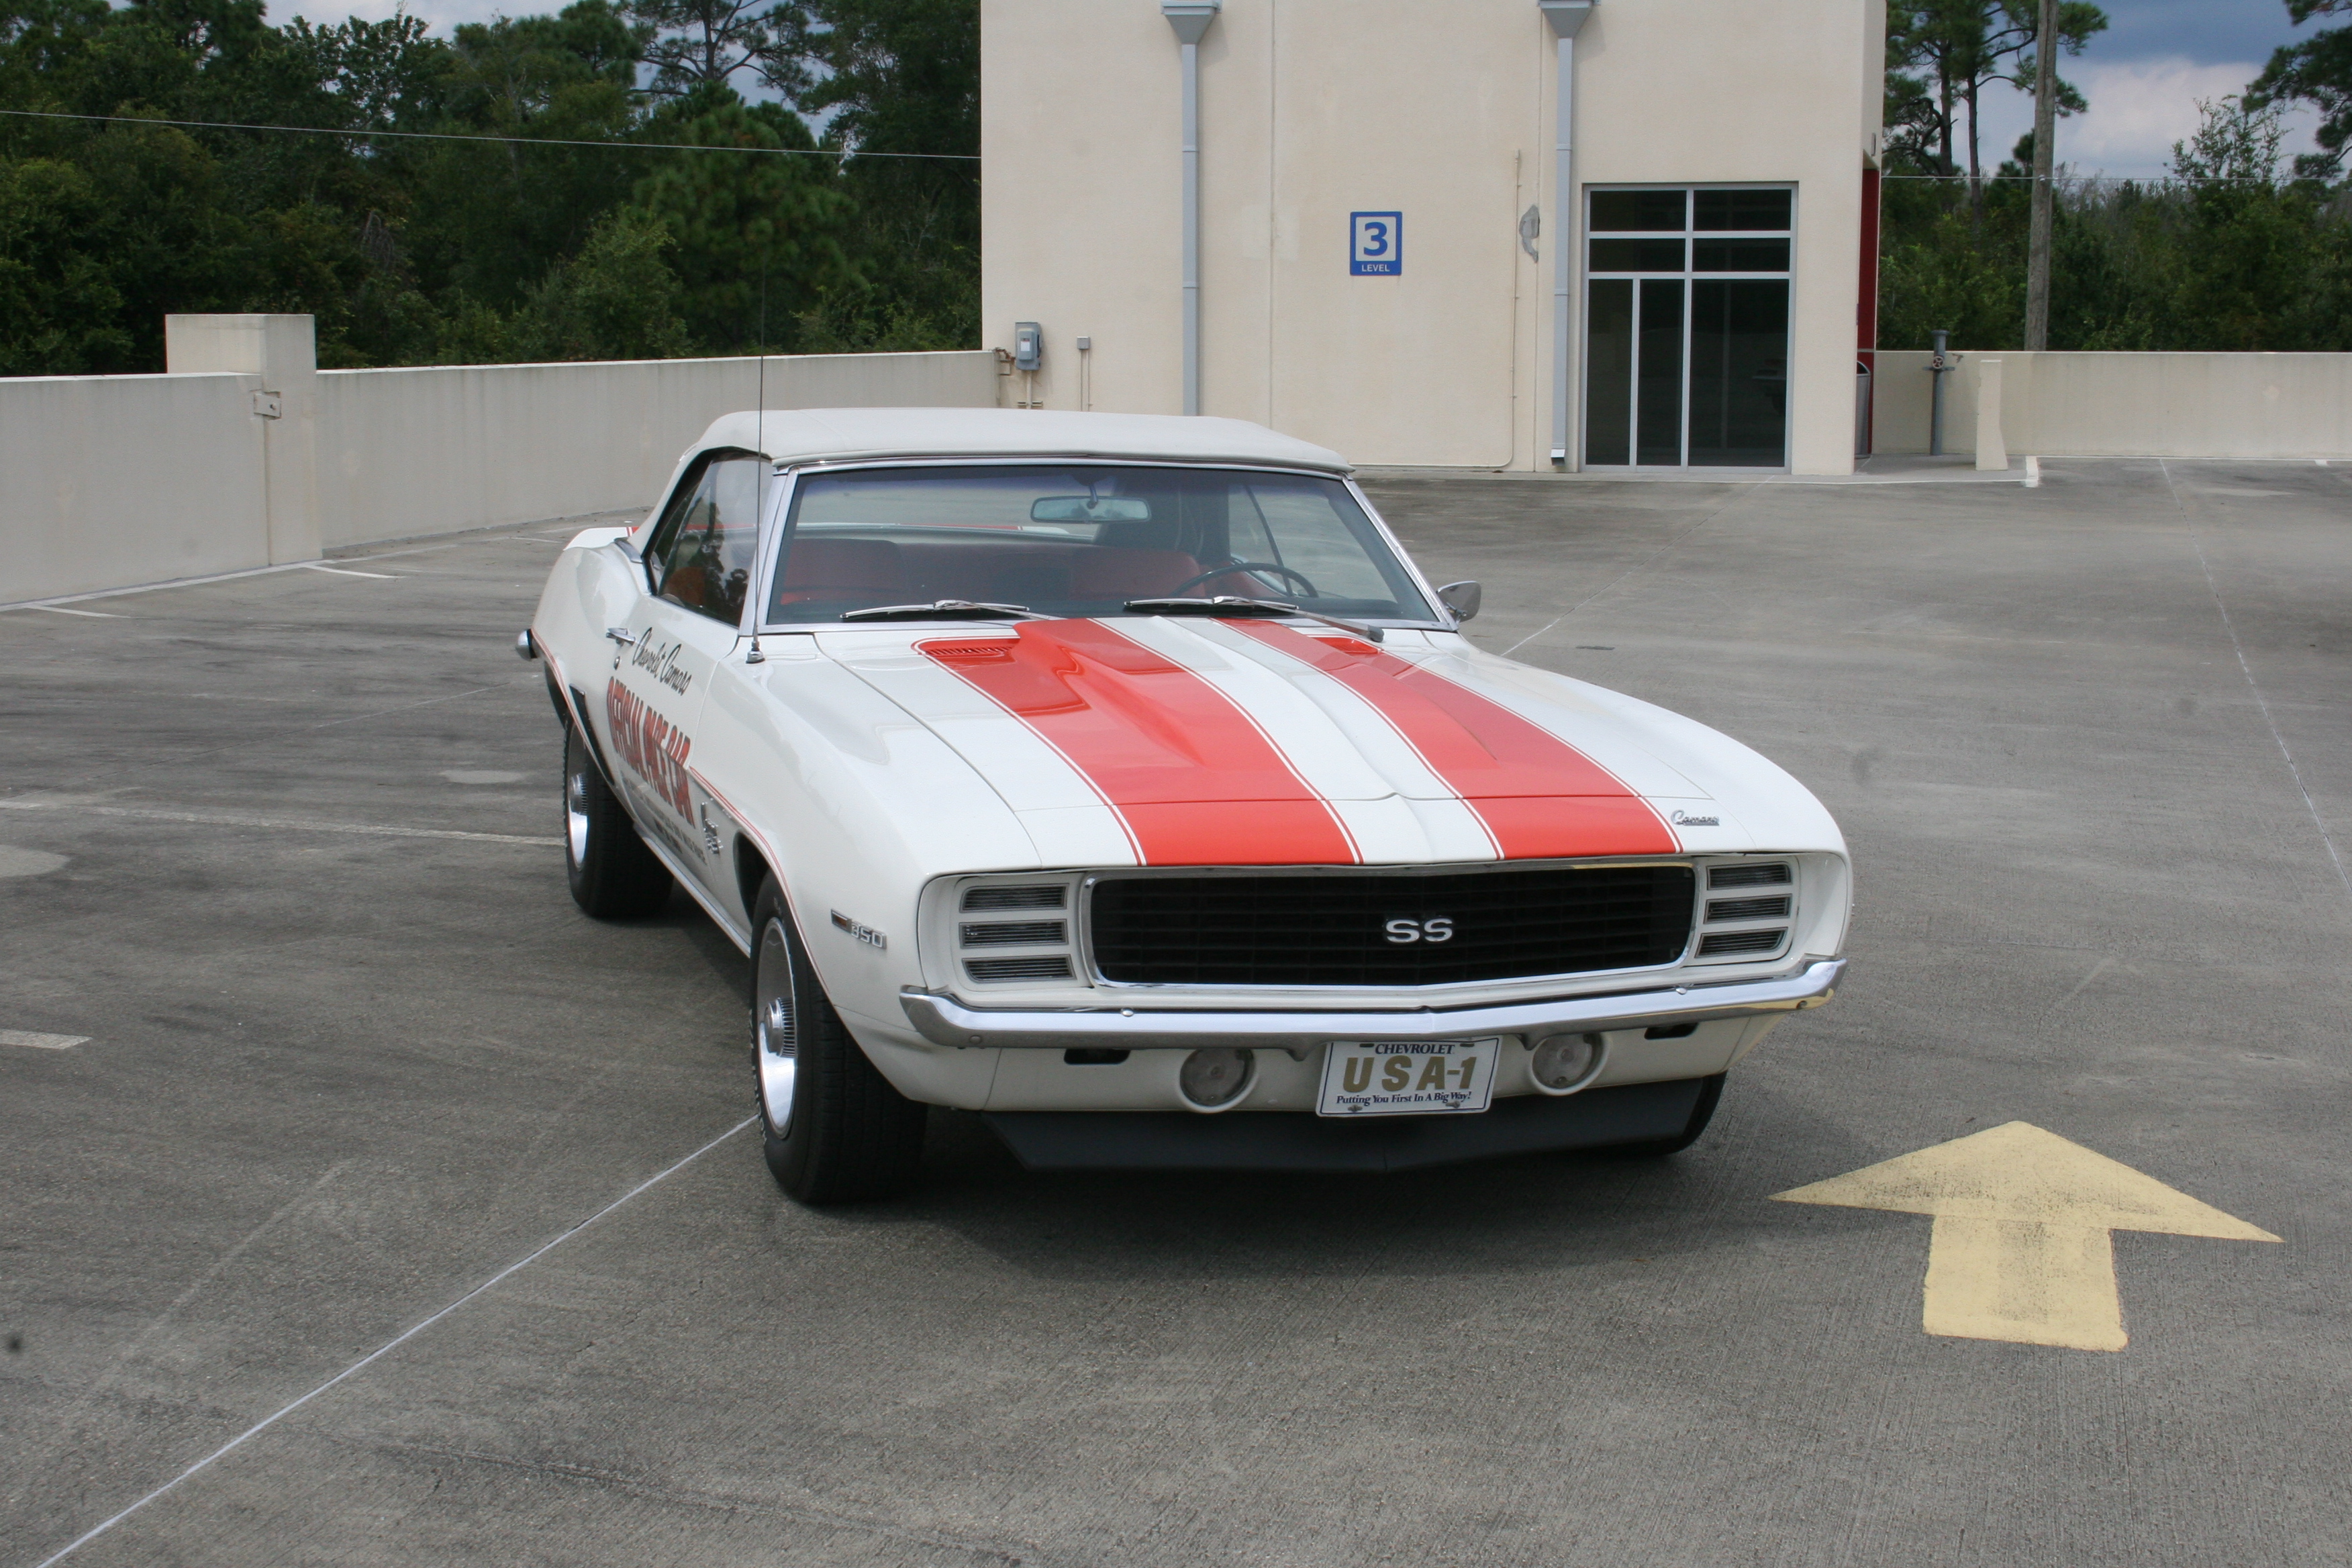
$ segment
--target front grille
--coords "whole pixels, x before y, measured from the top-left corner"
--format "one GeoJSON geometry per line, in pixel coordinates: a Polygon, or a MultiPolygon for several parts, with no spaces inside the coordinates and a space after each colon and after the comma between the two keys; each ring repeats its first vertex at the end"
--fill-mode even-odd
{"type": "Polygon", "coordinates": [[[1784,895],[1776,897],[1711,900],[1707,906],[1706,919],[1709,923],[1746,920],[1784,918],[1790,913],[1790,899],[1784,895]]]}
{"type": "Polygon", "coordinates": [[[1075,979],[1076,966],[1071,949],[1069,921],[1060,913],[1069,909],[1076,879],[1066,876],[1048,881],[1034,880],[965,886],[960,900],[961,915],[953,933],[966,978],[977,984],[1075,979]],[[1041,918],[1043,911],[1055,911],[1051,918],[1041,918]],[[1014,953],[1007,950],[1044,950],[1014,953]]]}
{"type": "Polygon", "coordinates": [[[1789,866],[1778,863],[1715,865],[1710,871],[1708,887],[1715,889],[1729,888],[1789,884],[1790,880],[1789,866]]]}
{"type": "Polygon", "coordinates": [[[969,959],[965,966],[973,980],[982,982],[1017,980],[1067,979],[1073,973],[1067,955],[1056,954],[1049,956],[1026,956],[1015,958],[969,959]]]}
{"type": "Polygon", "coordinates": [[[1065,886],[1055,883],[1043,885],[984,886],[967,889],[962,899],[962,908],[968,911],[1062,908],[1065,897],[1065,886]]]}
{"type": "Polygon", "coordinates": [[[1051,944],[1063,944],[1066,941],[1066,926],[1063,921],[1042,921],[987,922],[967,922],[961,926],[960,935],[962,945],[967,948],[1051,944]]]}
{"type": "Polygon", "coordinates": [[[1090,913],[1095,963],[1106,979],[1119,983],[1210,985],[1412,986],[1647,967],[1674,963],[1686,949],[1693,920],[1696,881],[1687,865],[1643,865],[1417,875],[1372,872],[1337,875],[1105,878],[1095,886],[1090,913]]]}
{"type": "Polygon", "coordinates": [[[1711,933],[1703,938],[1699,956],[1715,956],[1735,954],[1768,953],[1778,948],[1786,933],[1780,928],[1761,930],[1711,933]]]}

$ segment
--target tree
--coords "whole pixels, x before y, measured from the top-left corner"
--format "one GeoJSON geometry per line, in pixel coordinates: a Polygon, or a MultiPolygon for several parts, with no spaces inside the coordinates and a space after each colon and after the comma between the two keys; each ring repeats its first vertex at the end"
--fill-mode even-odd
{"type": "Polygon", "coordinates": [[[847,242],[865,270],[863,286],[829,296],[822,310],[801,323],[805,342],[833,349],[961,348],[979,342],[978,290],[980,234],[979,116],[980,34],[978,0],[803,0],[780,15],[779,56],[793,61],[805,84],[793,89],[793,101],[803,113],[824,119],[826,143],[845,153],[843,187],[857,204],[847,242]]]}
{"type": "MultiPolygon", "coordinates": [[[[1982,89],[1997,81],[2031,91],[2033,66],[2027,52],[2038,54],[2038,0],[1890,0],[1888,35],[1891,95],[1911,145],[1933,159],[1937,174],[1956,172],[1958,113],[1967,110],[1966,147],[1970,213],[1981,216],[1983,203],[1979,109],[1982,89]]],[[[2105,13],[2089,0],[2062,0],[2057,8],[2058,44],[2067,52],[2079,54],[2087,39],[2110,25],[2105,13]]],[[[2061,80],[2058,87],[2057,112],[2078,113],[2087,106],[2078,89],[2061,80]]]]}
{"type": "Polygon", "coordinates": [[[509,347],[517,358],[533,361],[575,361],[680,357],[691,353],[687,328],[679,313],[682,289],[664,259],[676,242],[657,222],[633,209],[621,207],[602,218],[577,257],[554,268],[513,322],[509,347]]]}
{"type": "MultiPolygon", "coordinates": [[[[2342,171],[2347,141],[2352,141],[2352,26],[2323,30],[2310,38],[2276,49],[2269,64],[2249,89],[2246,103],[2255,109],[2284,100],[2300,100],[2319,109],[2322,118],[2315,137],[2321,151],[2297,158],[2296,172],[2306,178],[2333,179],[2342,171]]],[[[2352,0],[2286,0],[2291,18],[2298,26],[2318,15],[2352,12],[2352,0]]]]}
{"type": "Polygon", "coordinates": [[[651,122],[663,141],[730,151],[671,154],[637,184],[634,204],[675,242],[673,267],[683,287],[681,310],[694,339],[711,352],[736,353],[757,347],[790,347],[796,317],[822,309],[829,294],[857,289],[860,279],[843,240],[855,204],[838,186],[833,159],[733,149],[815,150],[804,123],[781,105],[747,105],[724,85],[706,86],[651,122]]]}
{"type": "Polygon", "coordinates": [[[646,62],[655,69],[650,90],[664,97],[682,96],[700,87],[732,86],[736,74],[749,68],[783,90],[800,85],[803,79],[788,56],[779,55],[775,26],[776,8],[767,0],[632,0],[630,14],[658,36],[646,51],[646,62]]]}

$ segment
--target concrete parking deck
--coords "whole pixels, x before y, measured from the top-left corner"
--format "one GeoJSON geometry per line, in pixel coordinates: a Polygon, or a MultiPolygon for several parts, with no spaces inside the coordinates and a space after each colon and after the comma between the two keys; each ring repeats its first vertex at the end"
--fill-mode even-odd
{"type": "Polygon", "coordinates": [[[1434,574],[1486,581],[1485,645],[1684,710],[1759,747],[1818,790],[1847,827],[1860,875],[1851,985],[1832,1008],[1791,1021],[1733,1077],[1714,1131],[1673,1162],[1542,1158],[1383,1179],[1030,1176],[970,1117],[936,1118],[926,1183],[907,1200],[819,1214],[780,1197],[751,1137],[740,958],[688,902],[635,927],[589,922],[567,900],[556,838],[557,733],[533,668],[509,651],[562,534],[542,527],[0,619],[0,1561],[34,1565],[184,1475],[68,1559],[80,1563],[1648,1564],[2317,1564],[2352,1562],[2352,1342],[2345,1144],[2352,952],[2352,474],[2305,464],[2047,462],[2041,484],[1848,487],[1384,479],[1376,496],[1434,574]],[[2283,1238],[2284,1244],[2126,1232],[2113,1244],[2128,1347],[2108,1353],[1923,1332],[1927,1217],[1769,1202],[1772,1194],[2016,1120],[2065,1137],[2283,1238]]]}

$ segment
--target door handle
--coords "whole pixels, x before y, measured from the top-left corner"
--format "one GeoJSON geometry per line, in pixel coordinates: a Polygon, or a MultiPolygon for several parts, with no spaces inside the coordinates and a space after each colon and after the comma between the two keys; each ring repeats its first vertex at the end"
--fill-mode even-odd
{"type": "Polygon", "coordinates": [[[624,646],[635,646],[639,640],[638,637],[624,626],[608,627],[604,635],[607,638],[624,646]]]}

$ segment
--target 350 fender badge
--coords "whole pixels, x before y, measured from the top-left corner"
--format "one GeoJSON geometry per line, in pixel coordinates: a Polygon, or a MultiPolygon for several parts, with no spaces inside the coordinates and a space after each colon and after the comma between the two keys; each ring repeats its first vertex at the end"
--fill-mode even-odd
{"type": "Polygon", "coordinates": [[[1671,814],[1670,820],[1675,826],[1712,827],[1720,826],[1719,817],[1690,816],[1678,809],[1671,814]]]}
{"type": "Polygon", "coordinates": [[[851,936],[857,941],[878,950],[887,949],[887,937],[883,932],[853,920],[837,910],[832,910],[830,919],[834,926],[851,936]]]}

